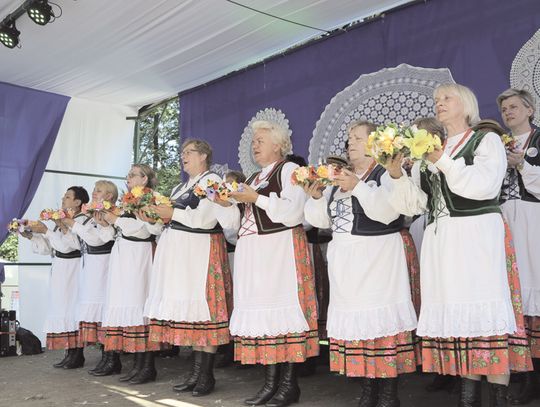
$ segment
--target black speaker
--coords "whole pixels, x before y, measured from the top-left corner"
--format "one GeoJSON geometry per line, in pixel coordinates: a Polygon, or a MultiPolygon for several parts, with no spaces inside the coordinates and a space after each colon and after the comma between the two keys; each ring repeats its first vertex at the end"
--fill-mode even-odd
{"type": "Polygon", "coordinates": [[[7,356],[16,356],[16,312],[14,311],[0,310],[0,357],[7,356]]]}

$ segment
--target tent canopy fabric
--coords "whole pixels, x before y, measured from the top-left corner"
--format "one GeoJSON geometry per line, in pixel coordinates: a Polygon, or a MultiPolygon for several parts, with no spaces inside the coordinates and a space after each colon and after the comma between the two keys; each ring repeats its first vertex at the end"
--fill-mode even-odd
{"type": "MultiPolygon", "coordinates": [[[[200,85],[322,34],[320,31],[276,19],[245,8],[226,0],[79,0],[54,0],[62,7],[63,15],[51,24],[39,27],[25,14],[16,21],[22,48],[10,49],[0,45],[0,81],[40,90],[112,104],[139,106],[155,102],[187,89],[200,85]]],[[[330,30],[406,3],[411,0],[241,0],[237,2],[261,11],[323,30],[330,30]]],[[[0,20],[22,4],[24,0],[5,0],[0,3],[0,20]]]]}

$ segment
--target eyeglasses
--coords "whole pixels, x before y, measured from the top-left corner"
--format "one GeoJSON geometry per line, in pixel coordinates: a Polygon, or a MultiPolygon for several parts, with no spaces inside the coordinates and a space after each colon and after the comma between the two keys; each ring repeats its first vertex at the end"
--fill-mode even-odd
{"type": "Polygon", "coordinates": [[[187,149],[183,151],[182,151],[180,155],[181,157],[184,156],[188,156],[192,154],[193,153],[197,153],[200,151],[191,149],[187,149]]]}
{"type": "Polygon", "coordinates": [[[143,177],[146,175],[135,173],[130,173],[132,172],[128,173],[126,177],[128,178],[132,178],[137,177],[137,176],[142,178],[143,177]]]}

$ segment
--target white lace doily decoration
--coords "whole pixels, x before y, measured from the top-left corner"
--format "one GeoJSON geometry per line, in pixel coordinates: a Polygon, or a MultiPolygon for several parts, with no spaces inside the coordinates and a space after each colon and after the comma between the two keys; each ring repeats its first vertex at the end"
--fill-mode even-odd
{"type": "Polygon", "coordinates": [[[225,177],[225,176],[229,171],[230,170],[227,163],[223,164],[212,164],[210,167],[210,171],[216,173],[223,178],[225,177]]]}
{"type": "Polygon", "coordinates": [[[540,29],[521,47],[513,61],[510,74],[510,83],[512,88],[527,90],[534,97],[536,104],[536,113],[533,121],[535,125],[540,126],[540,37],[540,29]]]}
{"type": "Polygon", "coordinates": [[[289,122],[286,118],[285,114],[280,110],[277,110],[273,108],[267,108],[260,111],[249,121],[242,134],[239,145],[239,160],[243,173],[248,177],[253,173],[260,170],[261,167],[256,163],[252,155],[251,144],[253,137],[253,133],[252,124],[256,121],[263,120],[278,124],[287,130],[289,137],[293,134],[289,127],[289,122]]]}
{"type": "Polygon", "coordinates": [[[432,93],[435,88],[442,83],[455,83],[448,68],[435,69],[415,67],[406,64],[402,64],[394,68],[385,68],[377,72],[362,75],[352,84],[334,96],[323,112],[315,127],[309,148],[309,163],[316,164],[323,161],[330,155],[345,156],[345,143],[347,139],[347,128],[352,121],[367,120],[379,125],[390,122],[408,124],[419,117],[434,117],[432,93]]]}

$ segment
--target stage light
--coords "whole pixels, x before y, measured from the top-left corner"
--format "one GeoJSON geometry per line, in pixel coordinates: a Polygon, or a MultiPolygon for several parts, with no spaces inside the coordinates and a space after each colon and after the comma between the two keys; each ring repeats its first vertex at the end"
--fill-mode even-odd
{"type": "Polygon", "coordinates": [[[54,15],[52,9],[52,7],[48,4],[47,0],[36,0],[30,4],[27,8],[27,13],[30,18],[37,24],[41,25],[45,25],[49,23],[51,19],[54,15]]]}
{"type": "Polygon", "coordinates": [[[9,48],[15,48],[19,43],[19,37],[20,33],[15,26],[14,22],[8,23],[10,22],[2,22],[0,25],[0,42],[5,46],[9,48]]]}

